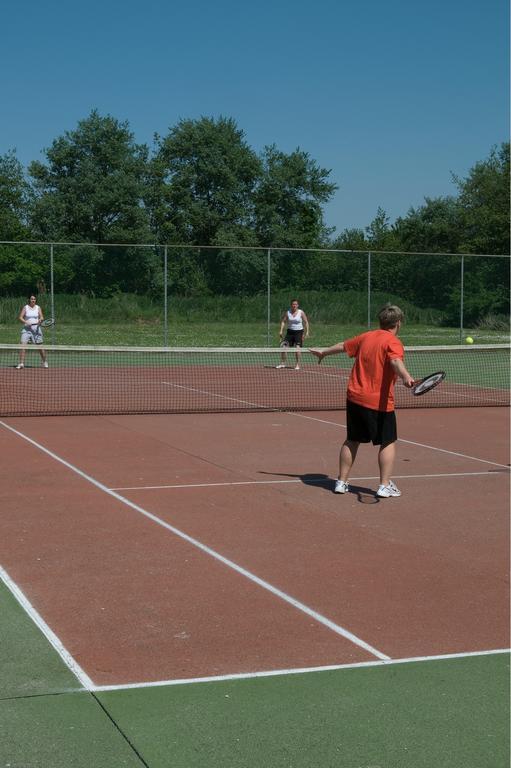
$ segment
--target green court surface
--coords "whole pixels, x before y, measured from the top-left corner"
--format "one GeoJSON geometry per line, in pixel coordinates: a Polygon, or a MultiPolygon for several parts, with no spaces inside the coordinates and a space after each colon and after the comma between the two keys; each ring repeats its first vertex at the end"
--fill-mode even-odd
{"type": "Polygon", "coordinates": [[[0,768],[114,768],[144,766],[151,768],[419,768],[506,768],[509,764],[509,654],[483,655],[244,679],[129,689],[93,693],[83,690],[57,654],[3,584],[0,588],[1,642],[0,733],[0,768]]]}

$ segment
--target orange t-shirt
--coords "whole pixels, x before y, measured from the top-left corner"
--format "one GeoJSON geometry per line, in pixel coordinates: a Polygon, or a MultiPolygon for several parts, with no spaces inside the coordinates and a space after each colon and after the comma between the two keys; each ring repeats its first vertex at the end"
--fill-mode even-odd
{"type": "Polygon", "coordinates": [[[394,411],[394,384],[397,377],[390,363],[392,359],[404,359],[404,348],[401,342],[394,334],[387,330],[375,330],[366,332],[344,342],[344,351],[351,357],[355,357],[355,362],[351,372],[347,390],[347,396],[348,400],[370,409],[381,411],[394,411]]]}

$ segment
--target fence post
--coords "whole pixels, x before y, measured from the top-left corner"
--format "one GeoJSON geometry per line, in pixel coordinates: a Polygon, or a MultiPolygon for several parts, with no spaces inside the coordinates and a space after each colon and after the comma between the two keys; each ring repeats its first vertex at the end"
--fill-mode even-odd
{"type": "Polygon", "coordinates": [[[271,333],[270,329],[271,319],[271,250],[272,249],[268,248],[267,255],[267,347],[271,346],[271,333]]]}
{"type": "Polygon", "coordinates": [[[463,343],[463,336],[464,314],[464,256],[462,253],[461,260],[461,265],[460,288],[460,343],[463,343]]]}
{"type": "Polygon", "coordinates": [[[371,252],[368,252],[368,284],[367,315],[367,326],[369,330],[371,327],[371,252]]]}
{"type": "MultiPolygon", "coordinates": [[[[55,313],[54,290],[54,246],[52,242],[50,245],[50,289],[51,311],[51,318],[55,319],[55,313]]],[[[55,325],[52,325],[51,330],[52,345],[56,344],[55,343],[55,325]]]]}
{"type": "Polygon", "coordinates": [[[167,295],[168,283],[167,269],[168,263],[168,250],[166,244],[164,247],[164,347],[168,347],[168,299],[167,295]]]}

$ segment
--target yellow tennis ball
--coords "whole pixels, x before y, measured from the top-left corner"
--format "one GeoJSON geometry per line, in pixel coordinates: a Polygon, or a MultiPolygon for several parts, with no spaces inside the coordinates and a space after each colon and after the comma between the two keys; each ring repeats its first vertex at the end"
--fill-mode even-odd
{"type": "Polygon", "coordinates": [[[473,344],[474,342],[473,338],[469,336],[467,336],[465,340],[466,343],[469,344],[473,344]]]}

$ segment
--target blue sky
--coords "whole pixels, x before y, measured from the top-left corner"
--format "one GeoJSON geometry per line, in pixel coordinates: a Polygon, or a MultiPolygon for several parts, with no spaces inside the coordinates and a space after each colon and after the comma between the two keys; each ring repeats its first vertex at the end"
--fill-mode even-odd
{"type": "Polygon", "coordinates": [[[456,193],[450,173],[461,176],[509,136],[509,25],[507,0],[387,0],[381,3],[374,0],[262,0],[250,4],[233,0],[175,2],[171,0],[90,0],[86,2],[19,0],[3,7],[0,58],[0,155],[13,149],[25,167],[32,159],[45,159],[41,151],[95,109],[129,123],[137,142],[152,145],[154,132],[163,135],[182,118],[232,116],[255,151],[273,143],[285,153],[299,147],[326,169],[340,190],[325,208],[326,223],[338,230],[368,226],[380,205],[393,221],[428,198],[456,193]]]}

